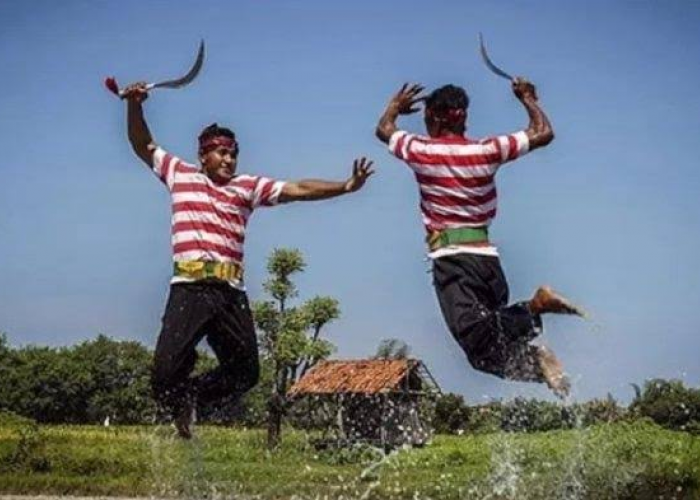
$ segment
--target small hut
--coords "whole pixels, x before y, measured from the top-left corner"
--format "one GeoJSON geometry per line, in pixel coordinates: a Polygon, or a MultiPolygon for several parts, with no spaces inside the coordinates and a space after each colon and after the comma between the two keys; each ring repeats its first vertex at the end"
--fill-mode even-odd
{"type": "Polygon", "coordinates": [[[311,398],[328,408],[330,403],[334,413],[332,423],[334,438],[324,440],[328,443],[340,445],[362,442],[389,448],[405,445],[422,446],[432,435],[427,409],[440,390],[435,380],[421,361],[413,359],[372,359],[368,360],[332,360],[320,362],[289,389],[288,395],[294,400],[311,398]]]}

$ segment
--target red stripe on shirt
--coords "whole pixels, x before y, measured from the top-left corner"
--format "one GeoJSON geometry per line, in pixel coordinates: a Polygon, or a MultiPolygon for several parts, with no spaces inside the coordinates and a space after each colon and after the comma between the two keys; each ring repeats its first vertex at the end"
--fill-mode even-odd
{"type": "Polygon", "coordinates": [[[497,198],[497,192],[495,188],[482,195],[474,195],[464,196],[448,194],[439,194],[427,193],[421,190],[421,199],[427,202],[440,206],[447,206],[451,207],[460,206],[479,206],[490,202],[497,198]]]}
{"type": "Polygon", "coordinates": [[[458,154],[443,154],[416,152],[409,152],[407,161],[417,164],[426,165],[439,165],[457,167],[482,167],[497,164],[501,162],[501,157],[500,152],[488,153],[472,153],[460,155],[458,154]]]}
{"type": "Polygon", "coordinates": [[[446,177],[430,176],[416,173],[416,178],[421,185],[430,186],[437,186],[456,189],[463,188],[471,188],[492,185],[494,176],[493,175],[489,175],[481,177],[446,177]]]}
{"type": "Polygon", "coordinates": [[[188,212],[204,212],[213,214],[220,218],[233,223],[243,226],[245,225],[246,219],[241,214],[225,212],[223,211],[217,210],[215,206],[204,202],[197,202],[187,201],[185,202],[178,202],[172,204],[173,213],[188,212]]]}
{"type": "Polygon", "coordinates": [[[264,205],[269,205],[271,195],[274,183],[268,182],[264,184],[260,194],[259,204],[264,205]]]}
{"type": "Polygon", "coordinates": [[[236,177],[231,183],[232,186],[248,190],[253,191],[258,182],[258,178],[248,179],[244,179],[236,177]]]}
{"type": "Polygon", "coordinates": [[[173,162],[173,156],[168,153],[164,155],[161,172],[161,177],[163,181],[167,183],[168,176],[173,162]]]}
{"type": "Polygon", "coordinates": [[[402,149],[403,151],[403,145],[406,139],[407,135],[405,134],[401,136],[397,142],[395,147],[394,154],[400,158],[403,158],[402,149]]]}
{"type": "Polygon", "coordinates": [[[508,137],[509,147],[508,156],[505,160],[511,160],[516,158],[517,152],[517,142],[514,136],[510,135],[508,137]]]}
{"type": "Polygon", "coordinates": [[[214,188],[202,183],[194,183],[178,182],[173,186],[172,193],[188,193],[193,192],[206,194],[222,202],[237,206],[238,207],[248,207],[248,203],[243,199],[240,196],[219,191],[214,188]]]}
{"type": "Polygon", "coordinates": [[[215,234],[235,241],[242,244],[244,240],[243,235],[231,230],[217,224],[193,220],[194,221],[178,222],[172,225],[172,234],[187,231],[199,231],[210,234],[215,234]]]}

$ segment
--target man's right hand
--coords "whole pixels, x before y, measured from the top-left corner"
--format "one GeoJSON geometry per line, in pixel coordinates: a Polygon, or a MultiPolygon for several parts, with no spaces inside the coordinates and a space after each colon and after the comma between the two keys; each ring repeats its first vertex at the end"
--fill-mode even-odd
{"type": "Polygon", "coordinates": [[[375,131],[377,138],[388,145],[391,136],[397,130],[396,121],[399,115],[407,115],[420,111],[416,105],[425,99],[420,95],[424,88],[418,84],[411,84],[405,83],[397,93],[392,97],[379,121],[375,131]]]}
{"type": "Polygon", "coordinates": [[[424,90],[424,87],[418,84],[411,84],[405,83],[397,93],[392,98],[389,104],[389,106],[394,108],[399,114],[404,115],[412,114],[420,110],[416,105],[425,98],[417,96],[424,90]]]}
{"type": "Polygon", "coordinates": [[[146,82],[137,82],[129,85],[124,88],[122,98],[130,102],[134,102],[140,104],[148,98],[148,91],[146,82]]]}
{"type": "Polygon", "coordinates": [[[122,99],[127,100],[127,115],[128,137],[134,151],[142,161],[152,168],[153,164],[153,151],[155,144],[143,114],[143,108],[140,104],[148,98],[147,84],[144,82],[137,82],[126,86],[122,94],[122,99]]]}

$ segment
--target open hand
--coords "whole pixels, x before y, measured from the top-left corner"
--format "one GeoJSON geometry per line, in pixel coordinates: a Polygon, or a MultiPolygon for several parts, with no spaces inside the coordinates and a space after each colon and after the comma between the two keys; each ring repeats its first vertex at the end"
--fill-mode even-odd
{"type": "Polygon", "coordinates": [[[375,172],[371,168],[374,162],[363,157],[360,158],[354,160],[352,176],[346,181],[345,188],[346,192],[353,192],[362,188],[366,181],[375,172]]]}
{"type": "Polygon", "coordinates": [[[399,114],[405,115],[412,114],[420,110],[416,105],[420,102],[424,100],[424,97],[419,95],[424,89],[424,87],[418,84],[413,84],[405,83],[397,93],[392,98],[389,105],[395,107],[399,114]]]}
{"type": "Polygon", "coordinates": [[[141,103],[148,98],[148,91],[146,82],[137,82],[131,84],[127,86],[123,89],[121,98],[129,101],[133,101],[137,103],[141,103]]]}
{"type": "Polygon", "coordinates": [[[527,100],[533,100],[537,102],[538,98],[535,86],[530,82],[526,79],[521,77],[516,77],[512,82],[512,88],[515,95],[520,101],[527,100]]]}

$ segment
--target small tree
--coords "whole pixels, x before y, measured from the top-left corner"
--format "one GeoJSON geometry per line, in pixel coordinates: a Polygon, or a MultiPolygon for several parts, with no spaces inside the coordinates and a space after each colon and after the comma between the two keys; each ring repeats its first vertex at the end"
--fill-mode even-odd
{"type": "Polygon", "coordinates": [[[273,374],[270,398],[268,402],[268,447],[272,449],[277,447],[281,434],[282,418],[287,406],[286,393],[290,386],[316,364],[330,355],[334,346],[329,342],[320,338],[322,328],[331,321],[338,318],[340,314],[338,302],[331,297],[316,297],[297,307],[290,307],[290,301],[298,296],[298,291],[290,276],[305,270],[305,264],[301,252],[294,249],[275,249],[269,257],[267,268],[270,275],[268,280],[264,283],[264,288],[274,300],[255,302],[253,306],[254,317],[259,334],[262,354],[271,365],[273,374]]]}

